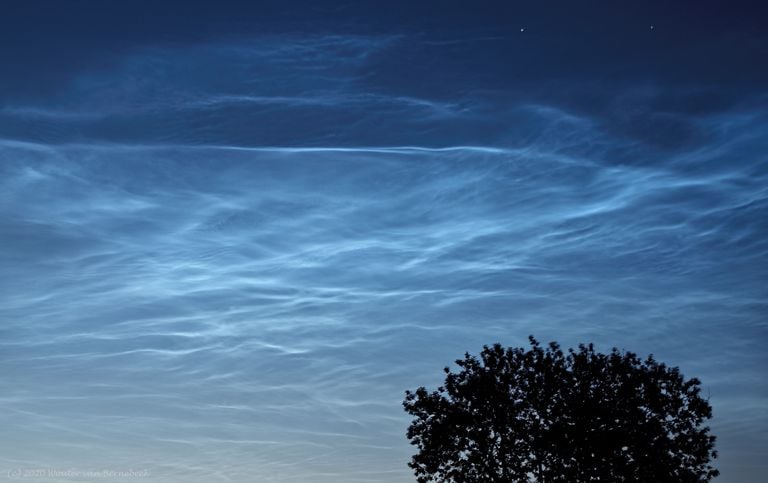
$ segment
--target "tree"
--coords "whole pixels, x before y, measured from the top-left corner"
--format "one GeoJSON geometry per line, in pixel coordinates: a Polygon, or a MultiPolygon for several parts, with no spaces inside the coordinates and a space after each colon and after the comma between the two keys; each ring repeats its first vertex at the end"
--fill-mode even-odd
{"type": "Polygon", "coordinates": [[[669,367],[650,356],[644,360],[631,353],[613,349],[609,354],[597,353],[591,343],[564,353],[555,342],[544,348],[531,336],[529,348],[504,348],[500,345],[484,346],[479,358],[467,354],[455,363],[461,368],[456,374],[447,367],[444,385],[431,393],[423,387],[405,393],[404,409],[414,417],[406,435],[419,450],[409,464],[420,483],[434,481],[462,483],[477,482],[576,483],[597,481],[614,483],[625,482],[694,483],[708,482],[720,473],[709,464],[717,456],[714,446],[715,438],[703,424],[712,414],[711,405],[700,396],[700,381],[694,378],[686,381],[677,367],[669,367]]]}

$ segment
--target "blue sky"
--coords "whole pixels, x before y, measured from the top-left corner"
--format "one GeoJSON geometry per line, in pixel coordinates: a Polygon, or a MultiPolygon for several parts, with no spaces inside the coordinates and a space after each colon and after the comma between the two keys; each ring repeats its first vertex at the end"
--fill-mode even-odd
{"type": "Polygon", "coordinates": [[[521,2],[374,2],[124,3],[9,1],[0,20],[0,225],[0,479],[16,469],[147,470],[152,481],[227,482],[276,481],[413,482],[407,462],[413,451],[404,435],[409,420],[400,405],[405,389],[439,384],[444,365],[487,344],[524,345],[529,334],[569,346],[592,341],[603,351],[616,347],[654,356],[701,380],[713,406],[722,483],[757,483],[768,470],[767,291],[768,209],[768,78],[766,29],[749,3],[685,2],[570,2],[544,8],[521,2]]]}

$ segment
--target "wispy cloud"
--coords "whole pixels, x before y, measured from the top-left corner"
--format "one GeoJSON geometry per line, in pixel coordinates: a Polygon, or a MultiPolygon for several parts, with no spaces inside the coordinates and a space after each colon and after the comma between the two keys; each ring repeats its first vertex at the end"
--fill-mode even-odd
{"type": "Polygon", "coordinates": [[[695,113],[684,100],[672,107],[653,104],[668,94],[650,89],[616,93],[614,104],[588,109],[470,89],[456,96],[422,95],[371,81],[390,57],[405,48],[400,37],[325,36],[312,38],[276,37],[241,43],[137,49],[116,64],[80,74],[55,97],[36,104],[8,103],[0,110],[0,294],[0,366],[0,425],[15,436],[0,442],[0,461],[9,466],[91,467],[98,462],[151,469],[153,481],[411,481],[400,400],[404,389],[437,383],[443,365],[492,341],[518,345],[531,333],[569,345],[593,339],[602,350],[617,345],[682,366],[683,373],[701,377],[712,398],[724,462],[735,461],[747,446],[764,447],[767,421],[755,394],[765,392],[766,289],[768,174],[764,169],[768,123],[759,109],[741,105],[695,113]],[[647,119],[666,128],[647,130],[647,119]]]}

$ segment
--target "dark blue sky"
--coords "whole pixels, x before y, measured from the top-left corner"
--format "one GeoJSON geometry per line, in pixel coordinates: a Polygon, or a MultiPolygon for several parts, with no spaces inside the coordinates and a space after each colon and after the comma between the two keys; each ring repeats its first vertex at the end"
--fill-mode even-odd
{"type": "Polygon", "coordinates": [[[410,481],[403,390],[439,382],[443,365],[490,342],[523,346],[529,334],[569,346],[593,340],[602,351],[617,345],[680,366],[683,374],[700,377],[714,407],[722,483],[757,483],[768,470],[768,384],[766,380],[768,245],[768,22],[759,2],[162,2],[3,1],[0,27],[0,469],[147,470],[155,482],[276,481],[410,481]]]}

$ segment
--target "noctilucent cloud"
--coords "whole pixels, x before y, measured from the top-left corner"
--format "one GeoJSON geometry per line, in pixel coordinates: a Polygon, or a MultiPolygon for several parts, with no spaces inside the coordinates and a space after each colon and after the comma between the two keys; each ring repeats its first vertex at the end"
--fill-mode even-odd
{"type": "Polygon", "coordinates": [[[739,2],[484,2],[58,2],[8,0],[0,15],[0,477],[27,481],[280,482],[410,482],[407,416],[400,407],[406,389],[440,384],[444,365],[487,344],[525,345],[529,334],[567,346],[593,341],[601,351],[617,346],[678,366],[686,377],[699,377],[713,407],[721,483],[759,483],[768,472],[768,35],[757,6],[739,2]]]}

